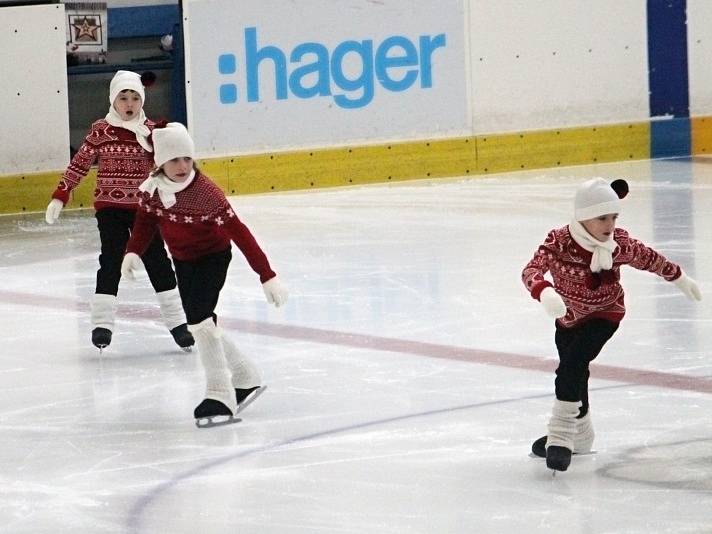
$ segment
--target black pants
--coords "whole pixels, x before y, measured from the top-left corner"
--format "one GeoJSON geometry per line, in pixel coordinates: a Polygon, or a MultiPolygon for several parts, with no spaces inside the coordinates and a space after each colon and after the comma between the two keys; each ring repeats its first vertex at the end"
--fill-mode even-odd
{"type": "Polygon", "coordinates": [[[232,257],[231,248],[224,251],[204,256],[194,261],[181,261],[174,258],[178,287],[188,324],[195,325],[211,317],[217,322],[217,317],[214,311],[217,305],[220,292],[225,283],[228,267],[232,257]]]}
{"type": "Polygon", "coordinates": [[[567,329],[556,324],[555,341],[559,355],[559,365],[556,371],[555,387],[556,399],[571,402],[581,401],[582,405],[579,413],[579,418],[585,416],[589,409],[588,390],[588,382],[590,374],[589,365],[597,356],[605,344],[612,336],[620,324],[603,319],[592,319],[579,325],[567,329]]]}
{"type": "MultiPolygon", "coordinates": [[[[97,272],[96,283],[96,293],[112,295],[117,295],[119,282],[121,277],[121,266],[135,217],[135,212],[116,208],[106,208],[97,211],[95,215],[100,236],[101,248],[99,259],[100,268],[97,272]]],[[[143,262],[151,283],[157,293],[176,288],[176,278],[161,237],[157,234],[142,257],[143,262]]]]}

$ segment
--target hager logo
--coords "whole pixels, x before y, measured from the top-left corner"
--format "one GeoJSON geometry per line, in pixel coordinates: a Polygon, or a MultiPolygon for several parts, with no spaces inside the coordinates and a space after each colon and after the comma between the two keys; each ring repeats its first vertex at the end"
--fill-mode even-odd
{"type": "Polygon", "coordinates": [[[226,76],[236,76],[236,80],[220,84],[219,99],[222,104],[235,104],[242,100],[255,103],[261,99],[260,68],[274,68],[274,82],[273,96],[278,100],[285,100],[292,97],[302,99],[318,97],[332,97],[337,106],[349,109],[365,107],[373,100],[377,84],[387,91],[396,92],[406,91],[417,84],[421,89],[433,88],[433,56],[438,50],[446,46],[446,36],[442,33],[433,36],[421,34],[415,42],[401,35],[390,36],[377,44],[372,40],[346,40],[330,50],[325,45],[315,42],[304,42],[288,52],[274,45],[258,46],[256,27],[247,27],[244,32],[245,55],[240,62],[234,53],[223,53],[218,56],[218,72],[226,76]],[[346,72],[346,62],[357,63],[357,73],[346,72]],[[238,85],[242,81],[243,96],[238,85]]]}

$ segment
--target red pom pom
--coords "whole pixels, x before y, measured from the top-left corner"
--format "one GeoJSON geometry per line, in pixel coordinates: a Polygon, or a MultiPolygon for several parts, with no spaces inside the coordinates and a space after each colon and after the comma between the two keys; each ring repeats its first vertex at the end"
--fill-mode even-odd
{"type": "Polygon", "coordinates": [[[612,188],[616,193],[621,200],[626,197],[629,191],[629,187],[627,182],[622,179],[617,179],[612,182],[611,185],[612,188]]]}
{"type": "Polygon", "coordinates": [[[148,71],[141,74],[141,81],[144,87],[148,88],[154,84],[156,80],[156,76],[154,72],[150,71],[148,71]]]}

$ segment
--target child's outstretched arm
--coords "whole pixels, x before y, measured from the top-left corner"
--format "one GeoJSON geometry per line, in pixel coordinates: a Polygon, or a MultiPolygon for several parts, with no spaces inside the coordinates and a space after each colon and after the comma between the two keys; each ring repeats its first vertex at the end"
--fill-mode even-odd
{"type": "Polygon", "coordinates": [[[622,254],[630,258],[629,265],[637,269],[654,273],[668,281],[674,283],[677,288],[691,300],[701,301],[701,293],[696,282],[685,273],[680,266],[670,261],[664,256],[652,248],[635,239],[628,236],[626,232],[621,232],[624,237],[622,254]]]}
{"type": "Polygon", "coordinates": [[[260,277],[267,302],[278,307],[286,303],[288,296],[288,291],[280,282],[276,274],[272,269],[265,254],[248,228],[238,218],[230,209],[224,222],[224,229],[243,254],[251,267],[260,277]]]}
{"type": "Polygon", "coordinates": [[[98,157],[98,152],[97,143],[99,139],[94,130],[95,126],[94,124],[91,131],[87,135],[80,148],[71,160],[69,165],[63,174],[58,186],[52,195],[52,199],[47,207],[45,217],[47,223],[52,224],[58,219],[62,209],[69,200],[71,191],[77,186],[87,174],[98,157]]]}

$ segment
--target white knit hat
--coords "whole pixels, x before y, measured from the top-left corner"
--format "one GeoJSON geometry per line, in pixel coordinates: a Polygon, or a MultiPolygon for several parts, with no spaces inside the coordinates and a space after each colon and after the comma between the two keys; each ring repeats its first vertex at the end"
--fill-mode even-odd
{"type": "Polygon", "coordinates": [[[194,157],[194,143],[184,125],[176,122],[172,122],[167,124],[165,128],[154,128],[153,133],[154,161],[156,166],[160,167],[169,160],[181,157],[194,157]]]}
{"type": "Polygon", "coordinates": [[[578,189],[575,196],[574,218],[578,221],[582,221],[598,217],[609,214],[620,213],[622,208],[621,199],[626,196],[628,189],[627,183],[623,180],[616,180],[611,184],[604,179],[600,178],[593,178],[583,183],[578,189]]]}
{"type": "Polygon", "coordinates": [[[109,101],[112,106],[121,91],[128,90],[134,91],[140,95],[143,105],[145,102],[145,96],[144,87],[139,74],[131,71],[118,70],[110,82],[109,97],[109,101]]]}

